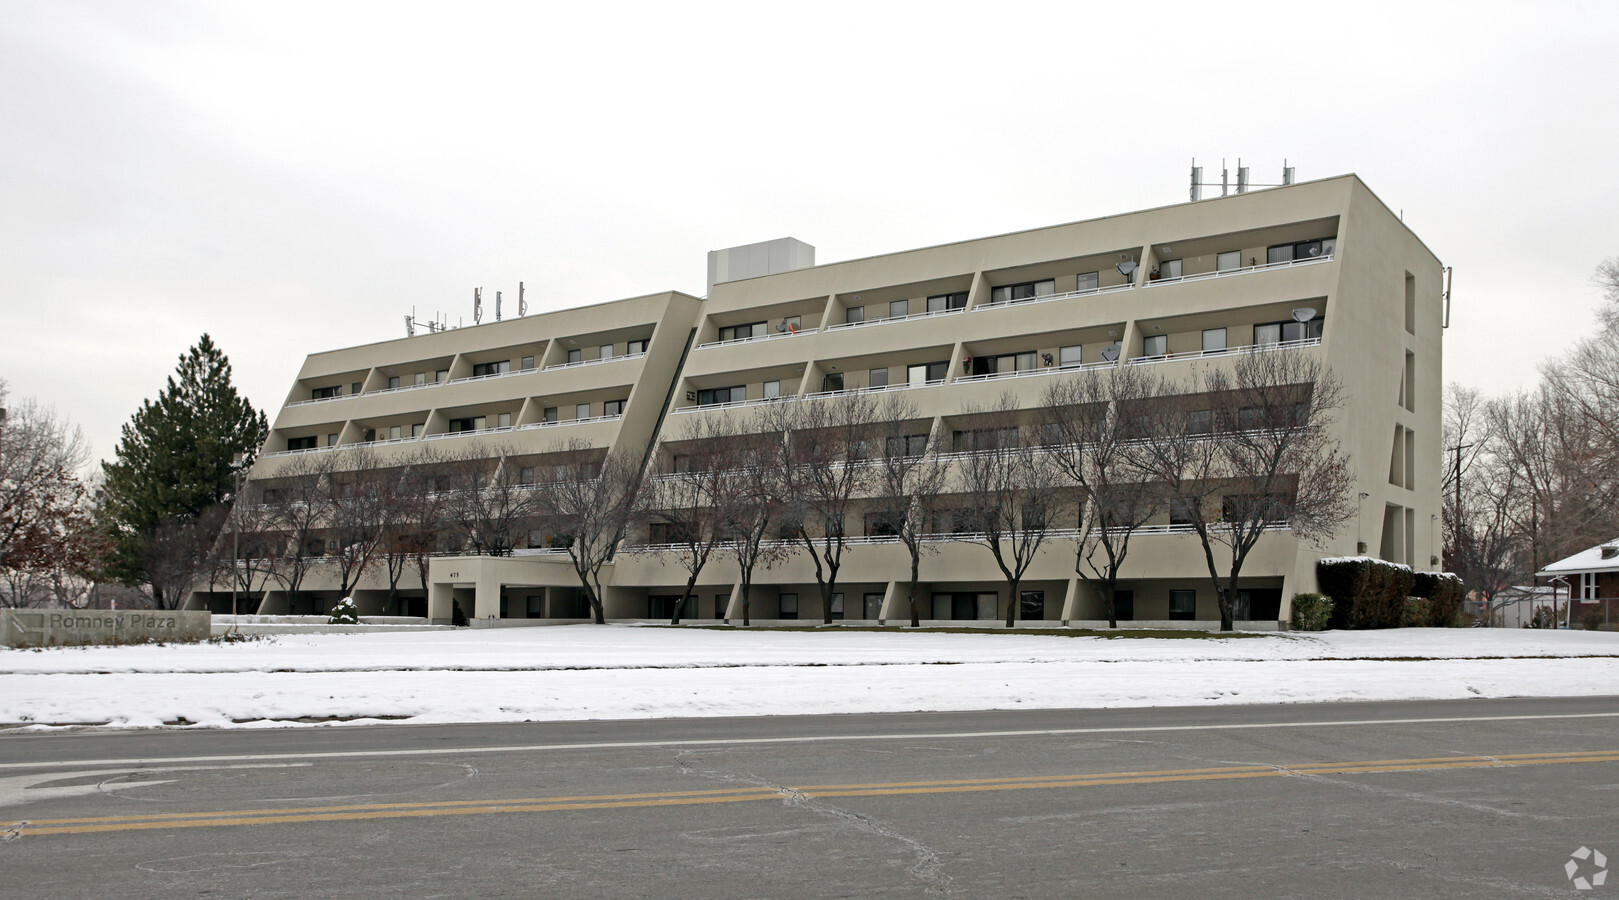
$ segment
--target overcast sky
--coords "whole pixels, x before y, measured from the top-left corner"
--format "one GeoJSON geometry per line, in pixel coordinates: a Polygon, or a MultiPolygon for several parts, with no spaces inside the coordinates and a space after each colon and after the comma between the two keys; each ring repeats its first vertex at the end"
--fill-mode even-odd
{"type": "Polygon", "coordinates": [[[1445,339],[1445,378],[1500,393],[1532,384],[1538,362],[1562,351],[1594,322],[1593,267],[1619,251],[1618,3],[1097,4],[675,3],[89,3],[0,1],[0,378],[82,424],[97,456],[111,456],[121,426],[205,331],[231,356],[239,389],[274,418],[306,353],[402,336],[405,313],[471,319],[472,288],[513,296],[523,280],[534,312],[672,289],[703,293],[706,250],[790,235],[815,245],[821,263],[1185,201],[1192,156],[1216,179],[1222,157],[1250,165],[1256,182],[1278,181],[1284,157],[1304,180],[1355,172],[1456,272],[1453,326],[1445,339]]]}

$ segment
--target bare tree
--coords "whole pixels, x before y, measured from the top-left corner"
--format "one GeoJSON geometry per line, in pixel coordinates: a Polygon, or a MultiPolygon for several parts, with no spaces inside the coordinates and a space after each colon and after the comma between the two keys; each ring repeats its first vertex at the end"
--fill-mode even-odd
{"type": "Polygon", "coordinates": [[[630,526],[642,475],[642,460],[630,453],[611,454],[579,439],[571,439],[560,452],[551,454],[556,480],[537,493],[544,498],[539,517],[565,547],[593,615],[596,624],[605,624],[601,570],[613,557],[630,526]]]}
{"type": "Polygon", "coordinates": [[[217,503],[192,520],[168,516],[140,537],[139,553],[150,587],[150,601],[155,609],[179,609],[185,604],[194,585],[210,573],[212,552],[229,513],[229,506],[217,503]]]}
{"type": "Polygon", "coordinates": [[[542,498],[532,485],[522,481],[520,467],[510,464],[510,451],[505,447],[486,452],[469,452],[450,458],[443,463],[438,493],[443,494],[444,516],[465,534],[471,552],[479,555],[508,556],[517,545],[519,536],[525,525],[541,512],[542,498]]]}
{"type": "Polygon", "coordinates": [[[342,469],[330,474],[331,499],[330,542],[329,553],[334,557],[339,576],[339,594],[348,597],[382,552],[391,520],[399,513],[397,484],[403,479],[403,469],[383,465],[381,459],[369,449],[361,448],[346,452],[342,469]]]}
{"type": "MultiPolygon", "coordinates": [[[[720,465],[722,477],[717,479],[715,497],[720,510],[721,531],[725,536],[723,547],[737,561],[741,585],[743,626],[751,625],[751,590],[754,571],[761,565],[768,568],[786,554],[783,545],[766,541],[771,525],[777,521],[782,507],[780,484],[776,467],[782,435],[778,432],[752,431],[736,436],[725,444],[720,465]]],[[[769,423],[757,418],[754,424],[762,429],[769,423]]]]}
{"type": "Polygon", "coordinates": [[[1178,401],[1159,404],[1142,445],[1142,466],[1167,490],[1178,515],[1197,532],[1219,605],[1222,632],[1232,630],[1237,588],[1244,562],[1265,532],[1283,527],[1305,541],[1323,542],[1354,515],[1352,470],[1331,427],[1344,399],[1339,381],[1307,351],[1270,351],[1239,354],[1228,368],[1215,368],[1204,377],[1201,391],[1176,391],[1178,401]]]}
{"type": "Polygon", "coordinates": [[[6,383],[0,379],[0,572],[46,572],[55,566],[55,560],[71,551],[75,535],[83,534],[89,494],[78,473],[89,457],[81,431],[49,408],[27,399],[8,407],[6,383]]]}
{"type": "Polygon", "coordinates": [[[878,403],[870,394],[854,392],[799,402],[770,405],[759,411],[767,432],[784,435],[777,448],[784,531],[805,548],[814,567],[822,603],[823,624],[831,624],[833,600],[847,542],[847,521],[856,497],[865,493],[874,480],[876,469],[867,463],[876,437],[878,403]]]}
{"type": "Polygon", "coordinates": [[[1061,509],[1059,472],[1032,434],[1027,434],[1015,398],[1007,394],[990,408],[966,407],[962,417],[973,424],[965,454],[958,463],[960,482],[967,506],[963,511],[968,540],[987,547],[1006,581],[1009,593],[1004,626],[1013,627],[1021,600],[1020,583],[1042,548],[1061,509]]]}
{"type": "Polygon", "coordinates": [[[451,549],[452,541],[459,550],[465,543],[456,532],[448,511],[452,494],[451,463],[429,446],[421,449],[411,460],[401,486],[404,509],[399,518],[404,523],[394,534],[389,573],[391,592],[397,581],[396,566],[407,564],[415,570],[424,595],[429,592],[430,561],[435,552],[451,549]]]}
{"type": "Polygon", "coordinates": [[[883,399],[877,414],[879,446],[873,493],[874,508],[867,533],[895,536],[907,549],[909,560],[907,603],[911,627],[918,627],[921,622],[917,595],[921,557],[934,547],[927,540],[930,526],[937,512],[949,469],[940,460],[931,432],[931,425],[918,425],[915,404],[905,398],[891,394],[883,399]]]}
{"type": "Polygon", "coordinates": [[[726,476],[723,472],[725,442],[734,434],[724,417],[707,417],[687,421],[677,442],[660,444],[652,458],[663,460],[666,471],[648,477],[641,493],[641,517],[649,522],[649,544],[659,548],[656,558],[661,562],[672,556],[688,574],[682,595],[671,614],[671,624],[678,625],[692,597],[698,577],[726,537],[723,525],[724,507],[719,498],[726,476]]]}
{"type": "Polygon", "coordinates": [[[259,482],[258,498],[264,507],[266,524],[283,541],[280,553],[269,574],[288,593],[289,605],[297,602],[306,577],[313,568],[323,563],[326,553],[325,529],[330,519],[330,493],[327,477],[332,464],[329,453],[294,456],[272,476],[259,482]]]}
{"type": "Polygon", "coordinates": [[[231,613],[238,613],[242,598],[250,598],[266,588],[284,549],[285,539],[274,530],[274,519],[270,505],[264,502],[258,483],[249,481],[233,498],[227,522],[212,547],[209,584],[217,590],[222,586],[237,596],[231,613]]]}
{"type": "Polygon", "coordinates": [[[1154,484],[1144,483],[1138,458],[1140,441],[1133,429],[1163,392],[1161,379],[1153,376],[1143,367],[1117,367],[1104,370],[1087,370],[1050,383],[1042,395],[1042,437],[1053,464],[1079,489],[1077,516],[1080,534],[1076,544],[1075,572],[1099,589],[1110,627],[1117,628],[1116,596],[1119,574],[1127,558],[1132,536],[1162,510],[1166,500],[1154,484]]]}
{"type": "Polygon", "coordinates": [[[1533,575],[1526,534],[1519,529],[1519,509],[1529,505],[1527,482],[1519,468],[1504,459],[1502,436],[1493,429],[1500,411],[1477,391],[1453,384],[1446,392],[1443,426],[1446,461],[1441,495],[1444,536],[1444,562],[1446,570],[1461,576],[1467,591],[1480,593],[1487,599],[1533,575]]]}

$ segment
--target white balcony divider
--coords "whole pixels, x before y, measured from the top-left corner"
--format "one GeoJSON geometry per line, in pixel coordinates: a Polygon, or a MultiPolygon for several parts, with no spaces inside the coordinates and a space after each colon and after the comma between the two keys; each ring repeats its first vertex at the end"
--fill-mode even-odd
{"type": "Polygon", "coordinates": [[[820,328],[801,328],[795,331],[773,332],[764,335],[703,343],[697,345],[694,349],[704,349],[721,346],[727,346],[797,337],[818,333],[820,328]]]}
{"type": "Polygon", "coordinates": [[[955,308],[904,315],[868,319],[860,322],[848,322],[827,326],[824,330],[829,332],[837,330],[868,327],[875,327],[881,325],[912,320],[959,314],[965,312],[965,308],[955,308]]]}
{"type": "Polygon", "coordinates": [[[1050,302],[1078,297],[1107,294],[1131,290],[1135,285],[1131,283],[1107,286],[1023,299],[994,301],[973,307],[973,311],[979,311],[1050,302]]]}
{"type": "Polygon", "coordinates": [[[638,353],[618,355],[610,357],[552,364],[544,367],[544,371],[549,371],[582,367],[642,358],[646,355],[643,351],[638,353]]]}
{"type": "Polygon", "coordinates": [[[1142,287],[1153,287],[1171,284],[1214,279],[1247,274],[1260,271],[1304,266],[1328,262],[1334,259],[1334,255],[1329,254],[1321,256],[1297,259],[1230,269],[1147,281],[1142,287]]]}
{"type": "Polygon", "coordinates": [[[1128,365],[1147,365],[1200,358],[1208,358],[1247,353],[1258,353],[1300,348],[1321,345],[1322,338],[1317,337],[1255,345],[1243,345],[1217,350],[1186,351],[1162,355],[1135,357],[1128,360],[1128,365]]]}

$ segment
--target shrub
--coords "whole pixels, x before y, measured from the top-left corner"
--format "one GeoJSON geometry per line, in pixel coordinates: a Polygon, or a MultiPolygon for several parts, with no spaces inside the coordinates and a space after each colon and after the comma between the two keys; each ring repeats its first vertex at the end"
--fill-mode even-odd
{"type": "Polygon", "coordinates": [[[1454,574],[1443,573],[1418,572],[1413,575],[1414,581],[1412,595],[1424,598],[1428,601],[1427,619],[1425,623],[1428,627],[1451,627],[1459,625],[1462,608],[1466,593],[1462,580],[1454,574]]]}
{"type": "Polygon", "coordinates": [[[1411,596],[1406,598],[1403,605],[1400,627],[1422,627],[1428,625],[1429,619],[1430,603],[1425,597],[1411,596]]]}
{"type": "Polygon", "coordinates": [[[464,626],[468,625],[468,620],[461,608],[458,601],[452,601],[452,620],[451,624],[454,626],[464,626]]]}
{"type": "Polygon", "coordinates": [[[1554,629],[1558,627],[1556,614],[1549,607],[1537,607],[1526,627],[1537,629],[1554,629]]]}
{"type": "Polygon", "coordinates": [[[329,624],[360,624],[356,606],[352,597],[345,597],[336,604],[329,619],[329,624]]]}
{"type": "Polygon", "coordinates": [[[1408,567],[1366,557],[1324,558],[1317,565],[1318,582],[1322,592],[1333,599],[1330,627],[1358,629],[1399,627],[1403,618],[1406,598],[1413,593],[1414,574],[1408,567]]]}
{"type": "Polygon", "coordinates": [[[1292,596],[1290,627],[1297,631],[1321,631],[1326,629],[1332,616],[1333,602],[1331,598],[1319,593],[1297,593],[1292,596]]]}
{"type": "Polygon", "coordinates": [[[1604,622],[1604,616],[1601,608],[1586,610],[1582,617],[1581,622],[1584,629],[1593,631],[1600,630],[1604,622]]]}

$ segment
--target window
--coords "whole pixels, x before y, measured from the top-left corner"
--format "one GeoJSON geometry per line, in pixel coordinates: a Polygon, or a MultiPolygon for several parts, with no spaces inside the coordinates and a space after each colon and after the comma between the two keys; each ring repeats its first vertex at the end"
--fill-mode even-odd
{"type": "Polygon", "coordinates": [[[1002,428],[952,431],[952,452],[967,452],[1016,447],[1018,443],[1018,429],[1015,425],[1002,428]]]}
{"type": "Polygon", "coordinates": [[[829,373],[823,376],[821,387],[821,392],[838,392],[844,390],[845,382],[843,373],[829,373]]]}
{"type": "Polygon", "coordinates": [[[845,313],[845,322],[849,324],[858,324],[864,322],[864,306],[854,306],[846,308],[845,313]]]}
{"type": "Polygon", "coordinates": [[[334,447],[338,445],[339,433],[328,433],[326,436],[326,441],[325,445],[328,447],[334,447]]]}
{"type": "Polygon", "coordinates": [[[434,383],[442,383],[446,381],[449,373],[447,369],[444,369],[435,371],[434,383]]]}
{"type": "Polygon", "coordinates": [[[480,377],[505,374],[510,371],[510,360],[502,360],[494,362],[474,364],[473,369],[473,377],[480,377]]]}
{"type": "Polygon", "coordinates": [[[781,382],[778,380],[763,381],[763,399],[779,399],[781,395],[781,382]]]}
{"type": "Polygon", "coordinates": [[[1251,521],[1276,522],[1286,520],[1285,497],[1277,494],[1228,494],[1222,498],[1222,515],[1226,521],[1251,521]]]}
{"type": "Polygon", "coordinates": [[[1273,264],[1332,255],[1335,249],[1335,237],[1270,246],[1267,250],[1267,264],[1273,264]]]}
{"type": "Polygon", "coordinates": [[[1158,277],[1161,279],[1176,279],[1182,277],[1183,268],[1181,259],[1164,260],[1159,264],[1158,277]]]}
{"type": "Polygon", "coordinates": [[[746,398],[746,386],[734,386],[711,389],[703,389],[698,391],[698,402],[699,406],[722,405],[744,402],[746,398]]]}
{"type": "Polygon", "coordinates": [[[1080,291],[1095,290],[1099,288],[1099,272],[1094,272],[1080,273],[1076,279],[1076,290],[1080,291]]]}
{"type": "Polygon", "coordinates": [[[615,400],[605,401],[603,405],[603,411],[602,415],[605,417],[616,416],[622,416],[627,400],[621,399],[615,400]]]}
{"type": "Polygon", "coordinates": [[[582,349],[572,349],[567,351],[567,363],[577,363],[582,362],[582,349]]]}
{"type": "Polygon", "coordinates": [[[1206,329],[1202,331],[1202,350],[1206,353],[1227,350],[1226,328],[1206,329]]]}
{"type": "Polygon", "coordinates": [[[1041,280],[997,287],[992,288],[992,303],[1010,303],[1030,300],[1040,297],[1053,295],[1055,283],[1054,279],[1041,280]]]}
{"type": "Polygon", "coordinates": [[[447,428],[448,433],[456,433],[483,430],[486,425],[486,416],[472,416],[470,417],[453,418],[449,420],[447,428]]]}
{"type": "Polygon", "coordinates": [[[427,377],[425,372],[415,373],[414,378],[414,384],[418,386],[424,385],[427,383],[426,378],[427,377]]]}
{"type": "Polygon", "coordinates": [[[390,376],[387,381],[387,386],[389,390],[400,388],[400,378],[397,376],[390,376]]]}
{"type": "Polygon", "coordinates": [[[938,362],[911,365],[907,367],[907,383],[911,386],[919,386],[924,384],[941,382],[945,379],[949,365],[947,360],[938,362]]]}
{"type": "Polygon", "coordinates": [[[1059,351],[1059,365],[1064,368],[1078,366],[1082,363],[1083,358],[1082,345],[1073,345],[1061,347],[1059,351]]]}
{"type": "Polygon", "coordinates": [[[867,536],[878,537],[894,537],[899,535],[904,525],[904,511],[890,510],[870,512],[865,515],[865,532],[867,536]]]}
{"type": "Polygon", "coordinates": [[[1169,620],[1191,620],[1196,618],[1196,590],[1171,590],[1169,602],[1169,620]]]}
{"type": "Polygon", "coordinates": [[[1241,267],[1241,251],[1225,251],[1217,253],[1216,260],[1216,271],[1223,272],[1235,270],[1241,267]]]}
{"type": "Polygon", "coordinates": [[[558,421],[558,407],[544,407],[542,413],[542,422],[554,423],[558,421]]]}
{"type": "Polygon", "coordinates": [[[400,440],[403,436],[402,431],[402,427],[397,425],[388,427],[388,440],[400,440]]]}
{"type": "Polygon", "coordinates": [[[1598,572],[1585,572],[1580,574],[1580,599],[1587,601],[1594,601],[1598,599],[1598,572]]]}
{"type": "Polygon", "coordinates": [[[1045,600],[1043,591],[1021,591],[1020,595],[1019,618],[1026,620],[1043,620],[1045,616],[1045,600]]]}
{"type": "Polygon", "coordinates": [[[311,390],[311,399],[316,400],[334,399],[342,396],[342,390],[341,386],[329,386],[331,387],[318,388],[311,390]]]}
{"type": "Polygon", "coordinates": [[[411,427],[411,437],[414,438],[420,437],[425,427],[425,423],[414,423],[411,427]]]}
{"type": "Polygon", "coordinates": [[[841,592],[835,592],[831,598],[830,611],[832,620],[840,620],[844,618],[844,594],[841,592]]]}
{"type": "Polygon", "coordinates": [[[351,395],[356,395],[361,394],[363,386],[361,382],[355,382],[351,384],[351,389],[350,391],[351,395]]]}
{"type": "Polygon", "coordinates": [[[531,370],[535,368],[535,357],[531,356],[526,356],[521,358],[521,370],[526,371],[531,370]]]}
{"type": "Polygon", "coordinates": [[[719,329],[719,341],[724,342],[739,340],[744,340],[755,337],[764,337],[767,333],[767,324],[763,322],[750,323],[731,326],[724,326],[719,329]]]}
{"type": "Polygon", "coordinates": [[[891,318],[900,318],[908,316],[909,312],[909,300],[890,301],[888,315],[891,318]]]}
{"type": "Polygon", "coordinates": [[[531,465],[527,467],[520,467],[518,480],[520,484],[534,484],[534,469],[531,465]]]}
{"type": "Polygon", "coordinates": [[[870,369],[868,375],[868,386],[873,388],[884,387],[888,385],[888,369],[884,367],[870,369]]]}
{"type": "Polygon", "coordinates": [[[648,342],[645,338],[641,340],[632,340],[627,342],[626,347],[626,355],[644,354],[647,349],[648,342]]]}
{"type": "Polygon", "coordinates": [[[886,442],[886,452],[889,457],[919,457],[925,454],[928,441],[928,435],[924,433],[899,436],[890,436],[886,442]]]}
{"type": "Polygon", "coordinates": [[[1195,523],[1195,510],[1192,501],[1179,497],[1170,499],[1169,506],[1169,517],[1171,525],[1191,525],[1195,523]]]}
{"type": "Polygon", "coordinates": [[[778,617],[782,619],[798,619],[798,595],[795,593],[783,593],[779,595],[779,613],[778,617]]]}
{"type": "Polygon", "coordinates": [[[313,449],[316,447],[316,437],[312,436],[305,437],[289,437],[287,440],[287,450],[291,451],[313,449]]]}
{"type": "Polygon", "coordinates": [[[1292,320],[1277,322],[1256,324],[1253,328],[1254,338],[1253,342],[1257,347],[1321,337],[1323,329],[1323,318],[1317,317],[1304,324],[1292,320]]]}
{"type": "Polygon", "coordinates": [[[499,413],[497,416],[497,427],[504,428],[509,428],[511,425],[511,413],[499,413]]]}
{"type": "Polygon", "coordinates": [[[614,344],[610,344],[600,345],[599,350],[599,359],[606,360],[611,360],[614,356],[614,344]]]}
{"type": "Polygon", "coordinates": [[[591,417],[591,404],[587,403],[576,404],[576,410],[575,419],[587,419],[591,417]]]}
{"type": "Polygon", "coordinates": [[[649,523],[649,541],[656,544],[679,543],[689,541],[693,536],[694,532],[689,522],[678,520],[666,520],[649,523]]]}
{"type": "Polygon", "coordinates": [[[964,309],[967,303],[968,292],[964,291],[931,296],[927,298],[927,311],[931,313],[955,309],[964,309]]]}
{"type": "Polygon", "coordinates": [[[1187,413],[1186,425],[1187,433],[1192,434],[1210,434],[1214,432],[1212,411],[1206,410],[1194,410],[1187,413]]]}
{"type": "Polygon", "coordinates": [[[871,592],[863,594],[864,618],[868,620],[876,620],[881,618],[884,594],[879,592],[871,592]]]}
{"type": "Polygon", "coordinates": [[[1147,357],[1163,356],[1167,354],[1167,335],[1152,335],[1143,337],[1143,355],[1147,357]]]}

